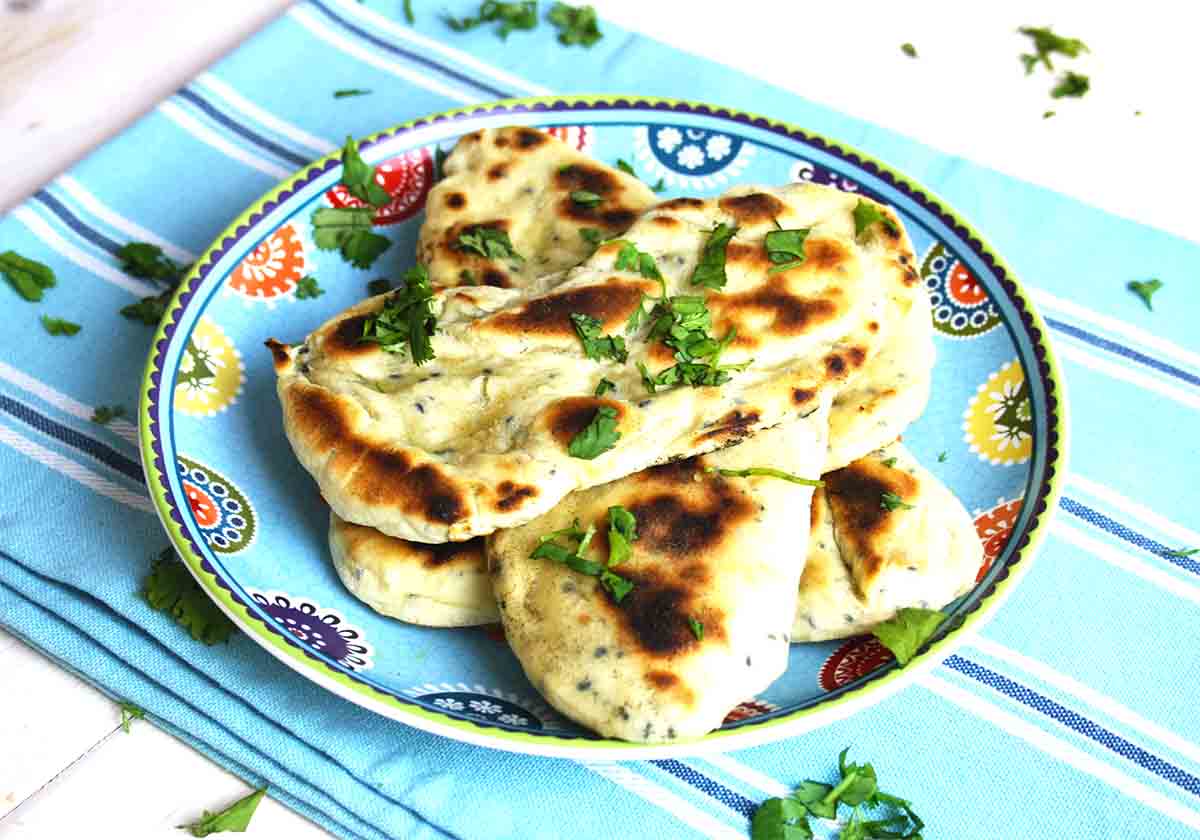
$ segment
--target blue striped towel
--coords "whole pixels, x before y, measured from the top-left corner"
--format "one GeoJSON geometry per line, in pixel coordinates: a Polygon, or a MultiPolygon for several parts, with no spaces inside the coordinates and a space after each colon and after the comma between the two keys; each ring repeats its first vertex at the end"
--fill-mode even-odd
{"type": "MultiPolygon", "coordinates": [[[[12,249],[51,264],[61,280],[50,313],[88,325],[73,340],[48,340],[33,317],[8,320],[0,354],[0,622],[113,696],[143,705],[158,724],[343,837],[745,837],[755,804],[809,777],[830,778],[841,747],[873,762],[888,788],[914,799],[934,838],[1185,837],[1200,831],[1200,654],[1200,562],[1167,549],[1200,543],[1190,527],[1200,399],[1196,246],[933,150],[609,24],[593,50],[561,48],[546,26],[503,44],[486,28],[455,36],[430,12],[411,28],[348,0],[307,0],[0,221],[0,250],[12,249]],[[332,140],[449,107],[514,95],[625,91],[741,105],[840,139],[885,160],[941,193],[985,232],[1031,287],[1063,361],[1073,404],[1073,473],[1042,556],[1004,608],[976,639],[910,688],[847,721],[789,741],[706,759],[611,763],[539,759],[472,747],[414,730],[342,701],[280,665],[245,637],[212,649],[201,647],[136,596],[148,560],[165,542],[145,492],[130,423],[90,424],[92,407],[117,401],[133,407],[150,332],[115,315],[145,289],[120,271],[112,252],[129,239],[157,242],[176,260],[189,261],[246,205],[295,168],[332,147],[332,140]],[[1154,275],[1166,281],[1153,314],[1125,290],[1125,282],[1154,275]],[[332,99],[333,89],[371,87],[371,98],[332,99]]],[[[25,311],[9,289],[0,288],[5,311],[25,311]]]]}

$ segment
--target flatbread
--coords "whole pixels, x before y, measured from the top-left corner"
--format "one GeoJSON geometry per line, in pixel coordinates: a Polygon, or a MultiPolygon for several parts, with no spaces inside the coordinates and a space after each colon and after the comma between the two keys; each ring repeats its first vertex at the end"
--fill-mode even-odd
{"type": "Polygon", "coordinates": [[[789,633],[807,533],[807,518],[794,515],[808,506],[812,488],[769,477],[731,478],[705,471],[708,467],[739,468],[768,465],[811,477],[825,457],[828,403],[803,420],[759,433],[747,441],[717,453],[660,466],[599,487],[573,493],[549,513],[521,527],[496,533],[487,539],[496,595],[508,641],[533,685],[560,713],[605,736],[651,744],[697,738],[720,726],[729,709],[772,683],[787,667],[789,633]],[[634,582],[634,588],[619,604],[591,578],[553,560],[529,558],[542,536],[578,521],[598,527],[589,557],[607,558],[608,507],[621,504],[636,516],[638,536],[629,559],[612,570],[634,582]],[[689,619],[703,626],[694,631],[689,619]]]}
{"type": "Polygon", "coordinates": [[[346,522],[330,512],[329,543],[335,569],[343,583],[351,593],[380,613],[410,623],[434,627],[462,627],[498,622],[499,616],[492,591],[482,539],[458,543],[426,544],[408,542],[386,536],[375,529],[346,522]]]}
{"type": "Polygon", "coordinates": [[[644,295],[658,295],[658,283],[637,273],[614,268],[621,243],[606,244],[551,292],[541,294],[489,287],[444,289],[434,297],[440,330],[431,339],[438,358],[419,368],[400,355],[358,341],[364,319],[383,306],[383,297],[371,298],[325,324],[298,347],[272,342],[286,433],[301,463],[315,476],[325,497],[340,516],[402,538],[426,542],[455,541],[521,524],[545,512],[573,490],[602,484],[657,463],[712,450],[812,412],[826,391],[844,388],[890,337],[891,322],[882,319],[896,288],[920,291],[907,238],[898,230],[855,239],[852,216],[858,197],[808,183],[777,188],[741,187],[716,200],[674,199],[647,212],[624,237],[654,257],[672,295],[702,292],[687,282],[710,231],[718,221],[741,226],[727,250],[727,286],[706,296],[717,337],[736,327],[738,336],[722,357],[722,364],[749,363],[723,387],[646,391],[635,364],[642,361],[653,374],[674,364],[670,348],[644,339],[648,324],[629,337],[629,363],[587,360],[568,316],[577,312],[596,317],[607,332],[618,334],[644,295]],[[590,461],[570,457],[565,448],[602,405],[616,410],[621,438],[613,449],[590,461]],[[771,275],[762,239],[776,226],[811,228],[801,266],[771,275]],[[602,377],[616,383],[616,391],[602,399],[590,396],[602,377]]]}
{"type": "Polygon", "coordinates": [[[814,495],[811,510],[811,534],[791,636],[794,643],[862,635],[906,607],[940,608],[971,588],[983,560],[983,550],[971,518],[959,500],[898,442],[823,477],[826,485],[814,495]],[[913,508],[884,509],[883,494],[893,493],[913,508]]]}
{"type": "Polygon", "coordinates": [[[483,285],[507,288],[547,287],[546,277],[573,267],[590,255],[596,243],[580,234],[581,229],[594,229],[597,239],[607,239],[629,228],[645,209],[658,202],[654,193],[637,178],[588,158],[552,135],[527,126],[480,130],[463,136],[443,163],[443,177],[431,190],[426,201],[426,216],[418,238],[418,258],[440,285],[483,285]],[[504,230],[524,261],[490,259],[460,247],[459,235],[478,226],[504,230]],[[602,203],[593,208],[572,200],[571,194],[580,190],[604,197],[602,203]]]}

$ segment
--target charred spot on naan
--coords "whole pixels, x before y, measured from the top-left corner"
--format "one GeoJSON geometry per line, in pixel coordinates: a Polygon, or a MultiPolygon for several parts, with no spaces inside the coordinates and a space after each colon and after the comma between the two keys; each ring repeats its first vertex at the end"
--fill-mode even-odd
{"type": "Polygon", "coordinates": [[[586,314],[600,321],[606,332],[623,325],[635,308],[641,304],[643,294],[651,290],[650,284],[631,281],[612,276],[603,285],[589,285],[541,296],[513,310],[501,312],[477,322],[476,328],[504,334],[571,337],[576,334],[570,315],[574,313],[586,314]]]}
{"type": "Polygon", "coordinates": [[[558,217],[579,223],[598,224],[611,229],[623,229],[629,227],[637,217],[641,208],[640,202],[635,208],[622,201],[626,190],[617,174],[609,168],[586,163],[573,163],[560,168],[554,176],[554,187],[564,194],[554,209],[558,217]],[[578,191],[589,192],[600,197],[600,202],[591,206],[577,202],[570,195],[578,191]]]}
{"type": "Polygon", "coordinates": [[[652,481],[647,486],[634,491],[623,503],[637,519],[640,546],[656,555],[681,562],[695,559],[698,554],[714,550],[729,538],[746,521],[756,515],[758,507],[731,482],[721,477],[704,473],[697,460],[690,471],[693,478],[688,484],[671,487],[656,487],[652,481]]]}
{"type": "Polygon", "coordinates": [[[740,441],[754,432],[761,419],[760,413],[754,409],[734,409],[718,420],[714,424],[693,439],[693,445],[699,446],[714,440],[721,441],[723,445],[731,445],[740,441]]]}
{"type": "Polygon", "coordinates": [[[648,659],[666,659],[695,650],[703,643],[722,643],[726,638],[723,613],[714,607],[702,605],[703,588],[672,579],[660,569],[630,571],[622,568],[618,571],[633,582],[633,589],[619,604],[606,597],[601,600],[613,620],[624,649],[636,651],[648,659]],[[698,640],[691,628],[689,617],[701,621],[704,626],[704,640],[698,640]]]}
{"type": "Polygon", "coordinates": [[[291,356],[290,354],[291,346],[278,341],[272,338],[265,341],[264,344],[272,352],[273,364],[277,373],[283,373],[291,363],[291,356]]]}
{"type": "Polygon", "coordinates": [[[533,486],[516,484],[508,479],[500,483],[495,489],[496,499],[493,506],[497,511],[509,512],[522,506],[527,500],[538,496],[538,489],[533,486]]]}
{"type": "Polygon", "coordinates": [[[885,494],[893,494],[903,500],[915,500],[922,487],[917,479],[905,471],[887,467],[875,458],[863,458],[823,476],[825,483],[824,494],[831,511],[838,540],[843,542],[862,558],[862,578],[858,582],[866,590],[882,570],[886,560],[885,554],[876,547],[896,529],[898,519],[905,515],[904,509],[890,510],[882,503],[885,494]]]}
{"type": "Polygon", "coordinates": [[[831,352],[824,357],[823,361],[828,375],[830,379],[839,379],[861,368],[864,364],[868,355],[866,349],[860,346],[852,345],[831,352]]]}
{"type": "Polygon", "coordinates": [[[717,204],[722,210],[734,218],[739,226],[770,222],[786,212],[787,206],[776,197],[766,193],[757,192],[740,195],[722,197],[717,204]]]}
{"type": "Polygon", "coordinates": [[[657,209],[667,211],[690,210],[697,210],[705,207],[706,203],[704,200],[691,197],[680,197],[665,201],[657,205],[657,209]]]}
{"type": "Polygon", "coordinates": [[[708,305],[713,314],[716,334],[724,334],[730,327],[739,330],[735,342],[736,346],[752,348],[760,345],[757,336],[765,334],[787,337],[798,336],[843,315],[849,307],[849,302],[838,288],[826,289],[823,297],[809,297],[793,292],[786,280],[777,275],[757,287],[742,292],[728,293],[711,293],[708,297],[708,305]]]}
{"type": "Polygon", "coordinates": [[[332,328],[321,331],[320,349],[329,358],[336,361],[359,358],[381,352],[377,343],[362,341],[364,326],[371,316],[367,314],[358,314],[338,321],[332,328]]]}
{"type": "Polygon", "coordinates": [[[619,426],[626,414],[626,405],[620,402],[587,396],[563,398],[553,403],[545,409],[545,421],[550,432],[557,441],[565,447],[592,422],[598,408],[606,406],[616,410],[616,419],[619,426]]]}
{"type": "Polygon", "coordinates": [[[446,207],[452,210],[461,210],[467,206],[467,198],[465,194],[461,192],[456,191],[454,192],[449,192],[443,197],[443,202],[446,207]]]}

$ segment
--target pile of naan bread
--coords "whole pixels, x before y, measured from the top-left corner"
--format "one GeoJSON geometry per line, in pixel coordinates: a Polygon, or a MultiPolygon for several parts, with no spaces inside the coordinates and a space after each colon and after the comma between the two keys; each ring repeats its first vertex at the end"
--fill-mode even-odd
{"type": "Polygon", "coordinates": [[[594,161],[540,130],[515,126],[466,134],[443,164],[444,178],[430,191],[417,254],[435,287],[434,359],[423,364],[362,339],[364,322],[383,307],[389,295],[371,297],[321,326],[298,346],[272,342],[286,436],[332,508],[329,542],[336,571],[351,592],[381,613],[419,625],[450,628],[499,622],[533,686],[561,713],[602,735],[651,744],[697,738],[720,726],[730,709],[770,685],[788,666],[788,644],[860,635],[905,607],[941,607],[971,587],[983,558],[980,543],[963,505],[898,442],[902,431],[925,409],[934,357],[929,306],[907,236],[892,211],[863,197],[808,183],[736,187],[718,198],[660,200],[637,178],[594,161]],[[720,362],[739,366],[721,386],[647,388],[639,364],[652,376],[675,363],[672,349],[626,323],[636,308],[662,294],[658,281],[635,265],[617,269],[620,250],[628,243],[651,256],[669,295],[704,295],[716,338],[737,329],[720,362]],[[619,601],[597,578],[548,557],[531,558],[543,537],[574,525],[596,527],[587,558],[604,565],[613,505],[637,517],[631,555],[611,570],[633,585],[619,601]],[[720,222],[738,229],[725,248],[725,285],[700,289],[689,282],[711,233],[720,222]],[[611,449],[591,459],[571,457],[567,447],[605,405],[613,410],[621,437],[611,449]],[[628,344],[627,361],[587,358],[570,315],[587,314],[628,344]],[[808,229],[803,260],[775,273],[763,238],[777,230],[808,229]],[[506,232],[519,259],[464,249],[461,236],[482,226],[506,232]],[[818,489],[768,475],[721,473],[763,467],[825,481],[818,489]],[[861,201],[883,214],[883,221],[857,232],[853,213],[861,201]],[[602,378],[616,387],[595,397],[602,378]]]}

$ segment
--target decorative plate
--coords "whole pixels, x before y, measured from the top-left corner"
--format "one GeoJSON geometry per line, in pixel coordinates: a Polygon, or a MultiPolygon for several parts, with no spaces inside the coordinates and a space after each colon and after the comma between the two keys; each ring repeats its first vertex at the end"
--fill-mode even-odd
{"type": "Polygon", "coordinates": [[[309,221],[314,208],[355,201],[339,188],[340,164],[332,155],[304,168],[244,212],[193,267],[162,322],[148,362],[140,409],[141,451],[149,485],[170,538],[200,583],[246,634],[299,673],[353,702],[416,727],[477,744],[518,751],[582,758],[646,758],[733,749],[795,735],[877,702],[947,656],[966,629],[993,613],[1024,571],[1056,505],[1065,434],[1062,386],[1041,320],[1004,264],[970,226],[924,189],[878,162],[795,126],[701,104],[662,100],[549,98],[508,101],[431,116],[381,132],[362,143],[362,152],[394,199],[376,218],[394,245],[371,271],[360,271],[313,245],[309,221]],[[448,630],[413,627],[378,615],[343,589],[327,557],[327,508],[284,438],[266,337],[294,340],[366,295],[366,282],[381,275],[396,276],[410,264],[437,148],[449,149],[462,133],[509,124],[528,124],[550,131],[603,162],[624,158],[651,184],[663,179],[665,196],[717,194],[735,183],[809,180],[872,196],[897,208],[908,226],[933,309],[938,356],[931,404],[922,419],[905,432],[905,443],[973,509],[990,563],[927,650],[902,670],[871,638],[792,646],[788,671],[768,690],[735,708],[721,729],[696,742],[649,747],[601,739],[555,714],[527,681],[498,628],[448,630]],[[301,298],[298,283],[311,272],[321,279],[322,297],[301,298]]]}

